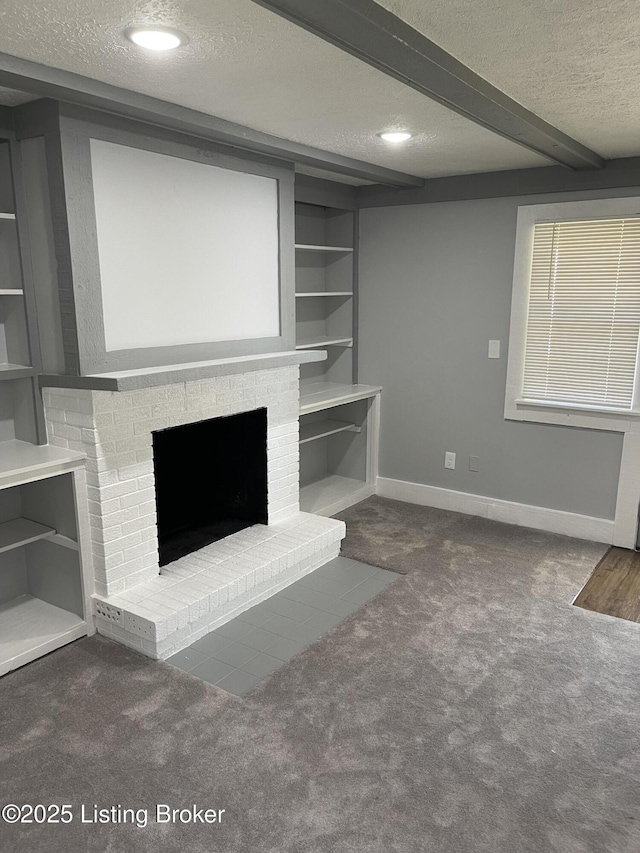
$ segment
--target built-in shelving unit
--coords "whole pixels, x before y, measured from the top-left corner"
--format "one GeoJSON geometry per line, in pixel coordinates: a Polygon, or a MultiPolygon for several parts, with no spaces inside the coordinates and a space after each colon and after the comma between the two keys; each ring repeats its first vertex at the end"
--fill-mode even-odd
{"type": "Polygon", "coordinates": [[[300,198],[296,205],[296,291],[297,349],[323,348],[328,352],[326,361],[302,366],[300,396],[300,501],[302,510],[323,515],[331,515],[373,494],[377,475],[377,458],[380,387],[357,384],[357,275],[357,215],[352,205],[341,206],[338,198],[335,207],[311,203],[300,198]]]}
{"type": "Polygon", "coordinates": [[[302,510],[323,515],[332,515],[375,493],[377,473],[380,386],[344,385],[338,383],[318,382],[303,387],[300,400],[300,454],[301,484],[300,501],[302,510]]]}
{"type": "Polygon", "coordinates": [[[85,521],[86,490],[84,476],[84,455],[46,444],[41,398],[37,382],[41,366],[29,256],[20,231],[20,212],[24,204],[20,167],[20,154],[13,139],[0,139],[0,676],[92,631],[88,598],[94,589],[86,568],[88,534],[85,521]]]}
{"type": "Polygon", "coordinates": [[[356,243],[355,211],[348,209],[336,208],[298,202],[296,208],[296,349],[327,349],[326,362],[302,366],[301,371],[301,384],[327,379],[348,384],[353,383],[355,359],[351,350],[355,345],[354,318],[356,243]]]}
{"type": "Polygon", "coordinates": [[[16,189],[16,156],[15,143],[10,139],[0,137],[0,442],[15,438],[32,442],[45,441],[41,406],[36,377],[40,366],[40,359],[35,312],[30,313],[23,282],[30,269],[28,257],[20,240],[19,221],[16,215],[16,205],[21,195],[16,189]]]}
{"type": "Polygon", "coordinates": [[[83,454],[44,445],[40,446],[16,440],[0,443],[0,676],[91,631],[87,617],[92,586],[84,568],[81,524],[77,507],[86,501],[83,454]]]}

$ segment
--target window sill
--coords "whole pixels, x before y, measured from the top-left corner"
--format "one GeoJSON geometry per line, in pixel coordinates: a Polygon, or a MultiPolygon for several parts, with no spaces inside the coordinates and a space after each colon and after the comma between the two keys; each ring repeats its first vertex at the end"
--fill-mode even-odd
{"type": "Polygon", "coordinates": [[[585,404],[560,402],[523,398],[519,398],[514,401],[516,405],[525,407],[530,406],[538,408],[549,408],[563,411],[596,414],[602,413],[606,415],[613,415],[624,418],[633,417],[640,417],[640,411],[636,410],[627,410],[618,408],[585,404]]]}
{"type": "Polygon", "coordinates": [[[513,398],[505,403],[505,419],[573,427],[626,433],[632,430],[632,425],[640,416],[640,410],[631,411],[605,407],[588,406],[547,401],[539,401],[521,398],[513,398]]]}

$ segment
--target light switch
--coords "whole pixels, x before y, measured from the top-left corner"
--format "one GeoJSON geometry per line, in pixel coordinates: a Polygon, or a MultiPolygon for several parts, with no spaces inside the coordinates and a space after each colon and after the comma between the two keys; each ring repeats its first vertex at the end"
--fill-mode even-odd
{"type": "Polygon", "coordinates": [[[490,340],[488,348],[488,358],[496,359],[500,358],[500,340],[490,340]]]}

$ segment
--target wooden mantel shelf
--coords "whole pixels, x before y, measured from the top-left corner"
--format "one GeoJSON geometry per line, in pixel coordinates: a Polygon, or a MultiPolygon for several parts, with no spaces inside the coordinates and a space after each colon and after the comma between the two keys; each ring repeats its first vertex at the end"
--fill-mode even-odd
{"type": "Polygon", "coordinates": [[[279,352],[229,358],[207,361],[162,366],[83,376],[59,375],[44,375],[39,377],[41,387],[60,387],[112,391],[128,391],[228,375],[325,360],[327,356],[325,351],[285,351],[279,352]]]}

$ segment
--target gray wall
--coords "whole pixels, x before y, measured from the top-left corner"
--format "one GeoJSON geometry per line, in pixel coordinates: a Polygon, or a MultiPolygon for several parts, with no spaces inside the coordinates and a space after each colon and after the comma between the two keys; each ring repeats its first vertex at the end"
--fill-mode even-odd
{"type": "MultiPolygon", "coordinates": [[[[383,385],[380,462],[381,476],[610,519],[614,517],[623,435],[505,420],[503,415],[517,205],[613,194],[597,193],[466,201],[361,210],[360,217],[359,382],[383,385]],[[488,339],[501,339],[501,359],[487,358],[488,339]],[[453,471],[444,468],[444,451],[457,452],[457,468],[453,471]],[[469,472],[469,455],[479,456],[479,472],[469,472]]],[[[617,195],[638,194],[630,189],[617,195]]]]}

